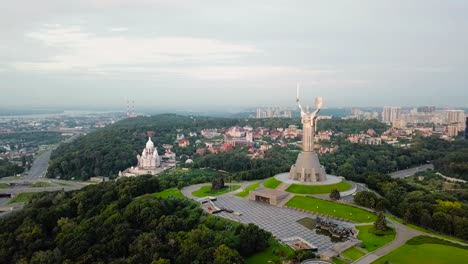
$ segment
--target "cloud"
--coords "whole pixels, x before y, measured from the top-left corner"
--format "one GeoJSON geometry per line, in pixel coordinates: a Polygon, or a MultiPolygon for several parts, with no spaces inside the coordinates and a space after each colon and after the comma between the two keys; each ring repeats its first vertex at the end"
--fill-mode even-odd
{"type": "Polygon", "coordinates": [[[111,28],[110,31],[113,32],[124,32],[130,30],[126,27],[113,27],[115,28],[111,28]]]}
{"type": "Polygon", "coordinates": [[[253,46],[244,44],[230,43],[215,39],[172,36],[148,37],[124,36],[103,36],[82,30],[79,26],[47,25],[44,29],[26,34],[27,37],[40,43],[54,54],[45,61],[37,61],[17,62],[12,65],[16,69],[26,71],[65,72],[63,71],[85,72],[89,69],[99,68],[105,71],[108,66],[149,65],[155,65],[181,63],[212,63],[233,60],[259,51],[253,46]]]}
{"type": "Polygon", "coordinates": [[[40,43],[51,54],[45,60],[16,62],[11,65],[16,70],[29,72],[48,73],[64,73],[97,75],[115,79],[156,79],[162,76],[210,81],[223,80],[274,80],[292,82],[314,78],[331,79],[335,71],[314,70],[303,68],[298,66],[257,64],[245,61],[253,56],[267,55],[262,50],[252,45],[240,43],[233,43],[211,38],[202,38],[175,36],[144,37],[120,34],[128,29],[124,27],[110,28],[111,34],[99,34],[85,31],[79,26],[66,26],[59,24],[46,24],[41,30],[27,33],[25,37],[40,43]]]}
{"type": "Polygon", "coordinates": [[[308,76],[309,77],[320,75],[334,73],[331,71],[317,71],[299,68],[297,67],[275,66],[211,66],[207,67],[195,67],[184,69],[169,69],[166,71],[170,72],[184,74],[200,80],[234,80],[259,79],[263,79],[281,76],[285,76],[288,79],[302,79],[308,76]]]}

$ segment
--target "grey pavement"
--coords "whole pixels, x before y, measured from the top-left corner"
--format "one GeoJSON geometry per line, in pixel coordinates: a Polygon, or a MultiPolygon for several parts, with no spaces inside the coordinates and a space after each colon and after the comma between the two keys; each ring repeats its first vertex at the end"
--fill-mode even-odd
{"type": "MultiPolygon", "coordinates": [[[[237,216],[231,213],[222,212],[215,215],[245,224],[252,223],[257,225],[261,228],[272,233],[278,239],[285,239],[290,237],[299,236],[316,246],[320,252],[330,249],[333,245],[330,238],[328,236],[316,234],[315,230],[310,230],[298,223],[297,220],[307,217],[315,219],[318,215],[312,213],[304,212],[285,207],[279,207],[256,201],[251,201],[245,198],[234,196],[235,192],[218,196],[214,203],[217,207],[230,209],[243,215],[237,216]]],[[[195,200],[199,197],[194,197],[191,193],[207,184],[199,184],[183,188],[182,193],[187,197],[195,200]]],[[[254,182],[248,182],[239,184],[244,188],[254,182]]],[[[350,227],[349,223],[333,220],[337,222],[350,227]]]]}
{"type": "Polygon", "coordinates": [[[409,177],[414,175],[418,172],[420,171],[424,171],[428,169],[434,169],[434,166],[431,164],[426,164],[420,166],[408,169],[398,171],[388,174],[393,178],[404,178],[409,177]]]}
{"type": "Polygon", "coordinates": [[[366,264],[371,263],[381,257],[385,255],[404,244],[405,242],[414,237],[425,234],[425,233],[420,232],[405,226],[405,225],[396,222],[390,219],[386,220],[390,221],[396,232],[396,236],[394,240],[388,244],[380,248],[373,252],[368,253],[368,254],[352,263],[359,264],[366,264]]]}
{"type": "Polygon", "coordinates": [[[463,245],[467,246],[467,244],[462,242],[447,239],[436,235],[415,230],[408,227],[407,226],[387,218],[387,219],[395,229],[396,233],[396,236],[394,240],[388,244],[380,248],[373,252],[370,253],[352,263],[355,264],[367,264],[372,262],[383,256],[396,249],[405,243],[405,242],[414,237],[423,235],[426,236],[434,237],[463,245]]]}
{"type": "MultiPolygon", "coordinates": [[[[35,158],[31,167],[27,174],[24,175],[24,178],[34,179],[35,178],[40,178],[45,177],[46,174],[53,149],[49,149],[35,158]]],[[[81,134],[78,133],[67,139],[61,142],[64,143],[70,143],[79,137],[81,134]]]]}
{"type": "MultiPolygon", "coordinates": [[[[279,207],[256,201],[251,201],[245,198],[239,197],[229,194],[218,197],[214,204],[220,208],[224,207],[241,213],[241,217],[233,214],[225,212],[218,213],[217,215],[225,218],[243,223],[253,223],[270,232],[278,239],[285,239],[290,237],[299,236],[316,246],[320,252],[330,249],[333,245],[330,238],[328,236],[316,234],[315,230],[310,230],[296,222],[305,217],[314,219],[319,215],[300,211],[285,207],[279,207]]],[[[349,223],[333,220],[344,225],[350,225],[349,223]]]]}
{"type": "Polygon", "coordinates": [[[31,167],[27,174],[26,173],[25,178],[39,178],[44,177],[47,171],[49,161],[51,156],[52,150],[48,150],[43,153],[35,158],[31,167]]]}

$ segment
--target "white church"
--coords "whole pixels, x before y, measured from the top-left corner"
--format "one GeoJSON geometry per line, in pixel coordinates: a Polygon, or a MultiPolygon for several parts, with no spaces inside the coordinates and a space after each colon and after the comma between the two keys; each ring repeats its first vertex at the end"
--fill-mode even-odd
{"type": "Polygon", "coordinates": [[[119,173],[119,176],[124,176],[128,177],[144,175],[155,175],[161,172],[163,170],[159,169],[161,166],[161,160],[155,147],[153,142],[149,136],[146,146],[143,150],[141,155],[137,155],[138,164],[137,167],[132,167],[124,171],[119,173]]]}

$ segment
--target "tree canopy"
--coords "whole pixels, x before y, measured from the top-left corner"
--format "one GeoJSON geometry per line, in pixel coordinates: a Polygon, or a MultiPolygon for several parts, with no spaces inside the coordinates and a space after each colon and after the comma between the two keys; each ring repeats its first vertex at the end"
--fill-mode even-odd
{"type": "Polygon", "coordinates": [[[22,210],[0,220],[0,259],[6,263],[26,262],[35,263],[192,263],[243,263],[243,258],[267,248],[271,234],[253,225],[243,225],[203,213],[198,204],[187,199],[171,197],[164,199],[144,194],[162,191],[159,178],[144,176],[132,178],[122,179],[117,181],[88,186],[78,191],[42,193],[34,196],[31,202],[22,210]]]}

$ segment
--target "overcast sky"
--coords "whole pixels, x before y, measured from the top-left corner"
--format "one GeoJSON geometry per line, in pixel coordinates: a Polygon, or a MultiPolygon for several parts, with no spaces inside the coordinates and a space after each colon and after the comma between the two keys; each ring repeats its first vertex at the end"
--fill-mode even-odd
{"type": "Polygon", "coordinates": [[[3,2],[0,12],[0,102],[5,106],[84,106],[124,108],[126,98],[135,101],[136,106],[180,109],[267,105],[294,105],[297,81],[301,83],[304,104],[312,103],[315,96],[324,96],[325,106],[433,105],[444,106],[468,106],[468,1],[395,0],[389,1],[362,0],[356,1],[297,1],[251,0],[247,1],[133,0],[83,0],[75,1],[53,0],[16,0],[3,2]]]}

